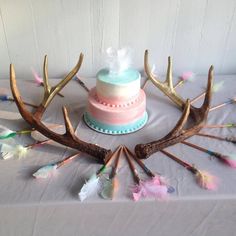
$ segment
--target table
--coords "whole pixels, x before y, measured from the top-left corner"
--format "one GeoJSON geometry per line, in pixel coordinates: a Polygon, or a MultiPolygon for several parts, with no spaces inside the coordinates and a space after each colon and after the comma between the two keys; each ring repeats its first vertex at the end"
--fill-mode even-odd
{"type": "MultiPolygon", "coordinates": [[[[236,228],[235,224],[236,216],[236,171],[203,153],[182,144],[178,144],[167,149],[184,160],[195,164],[200,168],[208,171],[220,178],[220,184],[217,191],[209,191],[199,188],[191,174],[181,166],[159,153],[154,154],[144,163],[155,172],[159,172],[168,178],[175,191],[168,200],[158,201],[152,199],[133,202],[130,197],[130,187],[133,183],[129,168],[124,157],[118,171],[119,189],[113,201],[102,200],[99,196],[94,196],[82,203],[78,201],[78,192],[87,177],[101,166],[94,159],[84,154],[79,158],[59,170],[56,176],[45,180],[37,180],[31,177],[33,172],[43,165],[59,160],[74,152],[59,145],[49,145],[31,150],[25,159],[0,161],[0,235],[87,235],[103,236],[108,235],[162,235],[180,235],[184,236],[195,235],[234,235],[236,228]]],[[[137,143],[145,143],[162,137],[173,128],[181,113],[178,109],[149,82],[146,88],[147,98],[147,109],[149,116],[148,124],[140,131],[132,134],[119,136],[110,136],[94,132],[84,124],[82,117],[86,104],[87,94],[75,81],[71,81],[63,90],[64,98],[57,96],[44,116],[44,122],[62,123],[62,115],[61,108],[64,103],[69,109],[71,119],[80,138],[88,142],[92,142],[113,150],[120,144],[125,144],[132,150],[137,143]]],[[[17,112],[16,104],[8,102],[0,102],[0,124],[5,125],[13,129],[26,128],[25,122],[20,119],[19,115],[5,112],[17,112]]],[[[216,76],[215,82],[225,81],[223,89],[213,96],[212,105],[220,103],[235,95],[236,75],[216,76]]],[[[36,104],[40,101],[42,94],[42,87],[38,87],[30,80],[19,80],[18,84],[24,100],[36,104]]],[[[210,113],[208,120],[209,124],[235,123],[236,105],[228,105],[228,106],[210,113]]],[[[194,136],[189,141],[219,152],[228,153],[236,151],[235,145],[207,138],[194,136]]],[[[189,82],[178,88],[178,92],[185,98],[193,98],[204,90],[207,80],[207,76],[197,76],[194,82],[189,82]]],[[[235,134],[235,129],[205,129],[206,132],[223,136],[235,134]]],[[[21,136],[15,140],[23,144],[30,144],[33,140],[29,137],[21,136]]],[[[82,79],[91,89],[95,84],[95,78],[82,79]]],[[[0,87],[9,89],[9,81],[1,78],[0,87]]],[[[51,83],[57,83],[56,79],[51,83]]]]}

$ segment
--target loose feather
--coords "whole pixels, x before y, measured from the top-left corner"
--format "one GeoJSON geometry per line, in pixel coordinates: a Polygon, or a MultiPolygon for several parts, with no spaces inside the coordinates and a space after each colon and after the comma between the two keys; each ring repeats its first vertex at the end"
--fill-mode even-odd
{"type": "Polygon", "coordinates": [[[135,185],[132,191],[134,201],[138,201],[142,196],[144,198],[151,197],[163,199],[168,195],[168,189],[167,185],[163,182],[160,176],[156,176],[152,178],[145,181],[139,181],[141,182],[137,185],[135,185]]]}
{"type": "Polygon", "coordinates": [[[224,81],[221,81],[216,83],[213,85],[212,91],[214,92],[217,92],[221,90],[222,89],[224,85],[224,81]]]}
{"type": "Polygon", "coordinates": [[[53,172],[53,171],[57,169],[57,164],[50,164],[45,166],[44,166],[37,170],[33,175],[33,177],[38,178],[36,179],[41,178],[45,179],[51,176],[53,172]]]}
{"type": "Polygon", "coordinates": [[[80,153],[76,153],[67,157],[62,160],[55,162],[57,163],[52,163],[44,166],[39,169],[34,173],[33,172],[33,177],[38,178],[47,178],[51,176],[53,174],[54,170],[58,169],[68,163],[75,158],[79,156],[80,153]]]}
{"type": "Polygon", "coordinates": [[[14,137],[17,135],[24,134],[28,134],[32,132],[32,130],[30,129],[24,129],[19,131],[15,131],[11,130],[4,126],[1,126],[0,124],[0,139],[6,139],[14,137]]]}
{"type": "Polygon", "coordinates": [[[184,71],[180,77],[181,80],[185,81],[189,80],[187,81],[193,81],[195,77],[195,74],[193,72],[189,71],[185,72],[184,71]]]}
{"type": "Polygon", "coordinates": [[[25,157],[26,153],[27,155],[28,148],[21,145],[16,145],[13,152],[15,153],[13,154],[19,158],[25,157]]]}
{"type": "Polygon", "coordinates": [[[36,71],[32,68],[32,71],[36,84],[39,86],[43,84],[43,79],[38,75],[36,71]]]}
{"type": "Polygon", "coordinates": [[[11,145],[3,143],[0,143],[0,151],[1,155],[4,160],[9,159],[15,156],[19,158],[21,158],[25,156],[28,150],[28,148],[21,145],[11,145]]]}
{"type": "Polygon", "coordinates": [[[79,200],[82,202],[83,201],[97,192],[99,188],[99,177],[95,174],[93,174],[89,179],[82,187],[79,193],[78,194],[79,200]]]}
{"type": "Polygon", "coordinates": [[[10,138],[16,136],[16,132],[11,130],[4,126],[0,125],[0,139],[5,139],[10,138]]]}
{"type": "Polygon", "coordinates": [[[218,186],[217,187],[218,183],[218,179],[214,176],[205,171],[199,171],[199,169],[196,173],[196,180],[199,186],[202,188],[209,190],[216,190],[218,186]]]}

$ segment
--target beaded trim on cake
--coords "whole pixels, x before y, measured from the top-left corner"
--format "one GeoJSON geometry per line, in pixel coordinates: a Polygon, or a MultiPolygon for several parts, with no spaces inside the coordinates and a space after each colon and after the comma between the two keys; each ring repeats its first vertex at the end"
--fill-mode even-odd
{"type": "Polygon", "coordinates": [[[119,104],[110,104],[103,101],[99,99],[97,93],[95,93],[94,97],[97,102],[105,106],[114,107],[114,108],[117,107],[128,107],[132,105],[140,100],[140,96],[139,96],[132,100],[128,102],[119,104]]]}
{"type": "Polygon", "coordinates": [[[84,120],[87,125],[91,128],[97,131],[105,134],[109,134],[118,135],[131,133],[136,131],[142,128],[146,123],[148,119],[148,116],[146,111],[143,117],[142,117],[137,121],[133,123],[126,125],[125,124],[122,129],[122,125],[121,125],[118,130],[116,125],[108,125],[107,125],[97,121],[93,118],[86,112],[85,112],[84,116],[84,120]],[[109,126],[109,128],[107,127],[109,126]]]}

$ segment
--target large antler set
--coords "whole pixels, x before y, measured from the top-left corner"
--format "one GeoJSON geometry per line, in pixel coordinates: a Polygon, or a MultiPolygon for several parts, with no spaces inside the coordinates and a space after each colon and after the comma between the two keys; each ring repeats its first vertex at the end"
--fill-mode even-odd
{"type": "MultiPolygon", "coordinates": [[[[210,67],[208,75],[208,83],[204,101],[201,107],[197,108],[190,104],[190,99],[185,100],[180,96],[176,92],[173,86],[172,75],[172,62],[170,56],[168,59],[168,66],[166,78],[165,82],[160,82],[151,72],[148,62],[148,52],[146,49],[145,54],[144,63],[145,71],[150,81],[176,104],[183,112],[179,120],[173,129],[167,135],[160,139],[149,143],[136,145],[135,150],[137,157],[141,159],[150,157],[148,156],[167,147],[181,142],[199,132],[206,122],[207,116],[209,111],[212,91],[213,75],[213,66],[210,67]],[[189,117],[192,117],[192,122],[188,125],[189,117]]],[[[49,86],[47,67],[47,56],[45,56],[44,63],[44,74],[43,78],[44,82],[44,97],[42,103],[38,106],[33,114],[27,110],[20,95],[16,82],[15,73],[13,65],[10,66],[10,78],[11,88],[14,99],[23,118],[27,122],[34,128],[47,137],[61,144],[88,154],[95,157],[102,162],[106,162],[111,153],[111,151],[94,144],[84,142],[77,137],[69,119],[66,107],[63,107],[63,112],[66,131],[65,134],[58,134],[48,128],[42,123],[41,119],[46,109],[52,100],[62,89],[76,74],[80,68],[83,60],[83,56],[81,53],[78,63],[64,79],[54,87],[49,86]]]]}
{"type": "Polygon", "coordinates": [[[63,108],[63,113],[66,131],[65,134],[59,134],[51,130],[44,125],[41,119],[46,109],[49,105],[52,100],[66,85],[76,74],[79,70],[83,61],[83,54],[80,54],[79,60],[75,67],[71,71],[64,79],[55,86],[51,87],[48,80],[47,61],[47,56],[45,56],[44,61],[43,79],[44,81],[44,97],[41,103],[36,109],[34,113],[29,112],[26,108],[20,95],[16,82],[15,70],[12,64],[10,66],[10,81],[12,93],[17,106],[24,120],[34,128],[48,138],[56,142],[66,146],[86,153],[98,159],[99,161],[105,163],[112,151],[91,143],[85,142],[79,139],[76,135],[73,127],[68,116],[68,112],[65,106],[63,108]]]}
{"type": "Polygon", "coordinates": [[[173,101],[179,108],[183,110],[182,115],[174,128],[165,136],[159,140],[144,144],[140,144],[136,145],[135,150],[137,156],[141,159],[148,158],[150,155],[167,147],[181,142],[199,132],[204,125],[206,121],[210,106],[211,97],[212,93],[213,73],[213,66],[210,67],[208,75],[208,81],[207,88],[204,101],[201,107],[197,108],[191,105],[189,98],[186,101],[177,94],[173,86],[172,75],[172,62],[170,56],[168,59],[168,66],[167,71],[166,80],[163,82],[158,81],[152,73],[149,66],[148,61],[148,52],[146,49],[145,54],[144,63],[145,71],[147,75],[149,80],[159,89],[173,101]],[[190,116],[192,119],[192,123],[186,129],[187,122],[190,116]]]}

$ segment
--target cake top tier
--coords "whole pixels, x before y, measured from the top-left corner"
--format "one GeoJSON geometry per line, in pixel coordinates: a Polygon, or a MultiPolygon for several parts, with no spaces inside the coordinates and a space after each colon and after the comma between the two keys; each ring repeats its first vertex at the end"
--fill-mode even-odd
{"type": "Polygon", "coordinates": [[[129,69],[126,70],[118,74],[112,73],[110,73],[108,69],[103,69],[99,71],[97,75],[97,79],[101,81],[109,84],[118,85],[123,85],[128,84],[132,82],[140,79],[140,74],[137,70],[129,69]]]}

